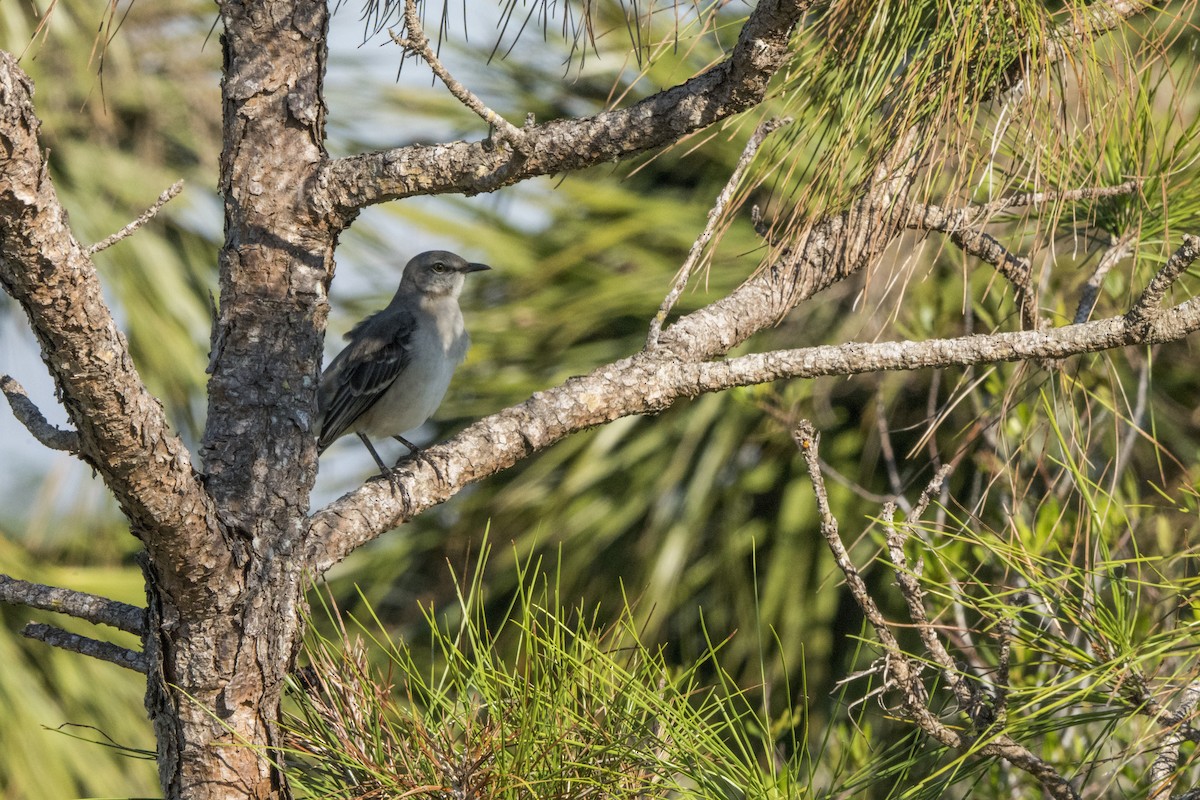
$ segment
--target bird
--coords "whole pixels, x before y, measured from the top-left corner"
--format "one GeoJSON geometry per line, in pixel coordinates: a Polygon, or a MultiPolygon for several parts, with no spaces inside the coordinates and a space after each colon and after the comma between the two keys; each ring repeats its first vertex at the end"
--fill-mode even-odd
{"type": "Polygon", "coordinates": [[[383,476],[394,482],[393,472],[385,465],[368,437],[393,437],[415,454],[419,449],[401,435],[422,426],[441,404],[454,371],[465,357],[470,342],[458,301],[467,274],[492,269],[486,264],[469,262],[450,251],[434,250],[418,254],[406,264],[397,291],[387,307],[365,318],[346,334],[347,344],[323,372],[318,391],[318,417],[315,430],[319,455],[339,437],[354,432],[371,453],[383,476]]]}

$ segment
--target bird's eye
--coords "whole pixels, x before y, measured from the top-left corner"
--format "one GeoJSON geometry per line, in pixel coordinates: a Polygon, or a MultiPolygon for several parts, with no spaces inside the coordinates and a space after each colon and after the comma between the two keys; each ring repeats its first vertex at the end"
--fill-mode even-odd
{"type": "Polygon", "coordinates": [[[443,262],[435,262],[431,268],[433,272],[437,273],[441,273],[445,271],[445,266],[443,262]]]}

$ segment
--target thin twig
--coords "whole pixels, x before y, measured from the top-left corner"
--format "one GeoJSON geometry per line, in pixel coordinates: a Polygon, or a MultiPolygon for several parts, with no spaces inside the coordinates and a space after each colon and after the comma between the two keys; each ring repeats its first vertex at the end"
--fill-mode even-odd
{"type": "Polygon", "coordinates": [[[137,230],[155,217],[164,205],[180,193],[184,185],[184,181],[180,180],[161,193],[155,203],[137,218],[117,232],[88,247],[85,251],[89,256],[108,248],[131,235],[137,230]]]}
{"type": "MultiPolygon", "coordinates": [[[[1170,795],[1171,779],[1178,768],[1181,745],[1185,739],[1178,729],[1178,724],[1175,730],[1171,730],[1166,733],[1162,746],[1151,767],[1150,774],[1152,800],[1170,795]]],[[[1176,716],[1186,718],[1192,714],[1200,700],[1200,682],[1194,681],[1185,688],[1176,710],[1176,716]]]]}
{"type": "Polygon", "coordinates": [[[1003,197],[987,203],[950,207],[928,204],[915,203],[909,206],[906,226],[912,229],[934,231],[945,233],[974,228],[989,223],[995,215],[1010,209],[1020,207],[1036,208],[1050,204],[1060,204],[1132,194],[1142,185],[1137,179],[1110,186],[1094,186],[1063,190],[1020,193],[1003,197]]]}
{"type": "Polygon", "coordinates": [[[22,631],[22,635],[62,649],[110,662],[128,669],[143,673],[147,672],[147,660],[144,653],[69,632],[53,626],[41,623],[28,623],[22,631]]]}
{"type": "Polygon", "coordinates": [[[1132,234],[1128,234],[1113,240],[1108,250],[1104,252],[1096,268],[1083,288],[1075,316],[1073,322],[1080,323],[1088,321],[1097,301],[1105,277],[1112,267],[1128,256],[1132,251],[1136,236],[1132,234]]]}
{"type": "Polygon", "coordinates": [[[1125,316],[1126,322],[1135,332],[1148,329],[1155,319],[1163,313],[1159,305],[1171,286],[1180,276],[1200,255],[1200,237],[1188,234],[1183,236],[1183,243],[1171,256],[1150,282],[1142,294],[1125,316]]]}
{"type": "Polygon", "coordinates": [[[706,226],[694,243],[670,290],[651,322],[645,349],[652,350],[656,348],[667,316],[684,290],[706,246],[714,234],[716,226],[755,155],[765,139],[770,133],[791,122],[791,118],[772,118],[760,124],[749,139],[733,171],[708,215],[706,226]]]}
{"type": "Polygon", "coordinates": [[[60,429],[47,421],[45,417],[29,397],[22,385],[15,379],[8,375],[0,375],[0,389],[6,397],[16,419],[33,435],[36,440],[48,448],[73,453],[80,452],[80,439],[77,431],[60,429]]]}
{"type": "Polygon", "coordinates": [[[954,693],[960,707],[974,719],[978,710],[980,698],[976,689],[968,682],[929,621],[924,604],[924,593],[918,580],[919,561],[917,568],[909,568],[904,548],[916,524],[927,508],[933,494],[939,492],[945,479],[953,469],[950,465],[944,465],[934,476],[903,524],[896,524],[891,518],[894,513],[884,512],[885,523],[887,527],[886,542],[901,593],[909,610],[909,614],[931,659],[942,671],[944,678],[954,693]]]}
{"type": "Polygon", "coordinates": [[[979,756],[1002,758],[1035,778],[1049,795],[1059,800],[1079,800],[1079,795],[1071,784],[1050,764],[1004,733],[991,733],[984,739],[978,739],[950,727],[928,709],[928,693],[920,679],[920,666],[902,650],[870,594],[841,541],[836,520],[831,513],[819,465],[819,436],[810,421],[802,420],[791,434],[803,456],[816,497],[820,530],[846,580],[847,586],[887,652],[885,684],[898,688],[902,692],[905,715],[927,735],[949,748],[979,756]]]}
{"type": "Polygon", "coordinates": [[[404,23],[407,36],[401,37],[389,29],[389,35],[396,44],[417,55],[426,62],[434,73],[443,83],[449,92],[466,107],[485,121],[496,132],[494,138],[500,141],[507,141],[515,151],[522,152],[525,145],[525,136],[523,131],[517,128],[485,104],[463,84],[453,77],[438,57],[424,31],[415,0],[405,0],[404,11],[404,23]]]}
{"type": "Polygon", "coordinates": [[[93,594],[16,579],[0,573],[0,602],[23,605],[34,608],[64,614],[94,623],[108,625],[139,636],[145,633],[145,610],[139,607],[93,594]]]}
{"type": "Polygon", "coordinates": [[[952,242],[966,253],[991,264],[1014,288],[1023,326],[1029,330],[1037,330],[1038,322],[1031,281],[1032,266],[1028,258],[1012,253],[990,234],[979,229],[999,213],[1017,207],[1031,207],[1124,195],[1134,192],[1141,186],[1141,182],[1135,179],[1111,186],[1085,187],[1069,190],[1019,193],[987,203],[948,208],[932,204],[913,204],[908,211],[907,227],[920,230],[935,231],[949,235],[952,242]]]}

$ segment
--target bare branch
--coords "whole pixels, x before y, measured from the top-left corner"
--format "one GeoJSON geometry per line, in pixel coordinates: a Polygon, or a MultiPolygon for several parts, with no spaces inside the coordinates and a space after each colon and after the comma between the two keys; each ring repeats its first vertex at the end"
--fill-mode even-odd
{"type": "MultiPolygon", "coordinates": [[[[1033,298],[1030,261],[1024,257],[1015,255],[990,234],[979,229],[998,214],[1016,207],[1035,207],[1131,194],[1141,186],[1140,180],[1131,180],[1112,186],[1087,187],[1057,191],[1030,192],[1008,196],[988,203],[947,209],[933,204],[913,204],[909,211],[908,228],[946,233],[953,243],[965,252],[990,264],[1014,287],[1024,329],[1031,330],[1038,328],[1037,310],[1033,298]]],[[[1114,253],[1112,257],[1119,261],[1121,255],[1114,253]]],[[[1093,279],[1103,280],[1103,272],[1093,279]]],[[[1077,312],[1076,322],[1084,321],[1077,312]]],[[[1105,273],[1115,261],[1109,263],[1105,273]]]]}
{"type": "Polygon", "coordinates": [[[1135,193],[1142,186],[1141,179],[1132,179],[1122,183],[1109,186],[1082,187],[1070,190],[1019,193],[972,207],[967,207],[964,211],[975,214],[975,218],[965,224],[973,225],[988,221],[997,214],[1019,207],[1037,207],[1121,196],[1135,193]]]}
{"type": "Polygon", "coordinates": [[[95,623],[108,625],[140,636],[145,634],[145,609],[89,593],[24,581],[0,573],[0,602],[23,605],[43,610],[61,613],[95,623]]]}
{"type": "Polygon", "coordinates": [[[1149,326],[1163,313],[1158,307],[1170,287],[1200,255],[1200,237],[1192,235],[1184,235],[1182,244],[1171,256],[1150,282],[1140,297],[1126,315],[1126,319],[1131,328],[1140,330],[1149,326]]]}
{"type": "MultiPolygon", "coordinates": [[[[1169,797],[1172,777],[1178,769],[1180,750],[1185,738],[1178,729],[1166,732],[1162,746],[1151,767],[1150,773],[1151,787],[1151,798],[1169,797]]],[[[1185,689],[1176,710],[1176,716],[1182,720],[1190,717],[1200,700],[1200,682],[1193,681],[1185,689]]],[[[1182,726],[1182,721],[1176,727],[1182,726]]]]}
{"type": "Polygon", "coordinates": [[[1023,328],[1027,330],[1036,330],[1038,326],[1038,318],[1031,281],[1032,266],[1028,258],[1015,255],[987,232],[972,230],[962,230],[949,233],[950,239],[966,253],[979,258],[994,267],[1014,288],[1016,301],[1020,310],[1023,328]]]}
{"type": "Polygon", "coordinates": [[[699,261],[704,249],[713,236],[717,222],[719,221],[743,176],[766,137],[776,130],[790,123],[790,118],[773,118],[760,124],[749,139],[733,171],[709,213],[705,228],[695,241],[669,292],[652,320],[645,348],[651,351],[657,347],[662,328],[667,316],[686,287],[692,272],[699,261]]]}
{"type": "Polygon", "coordinates": [[[966,678],[944,645],[927,616],[924,603],[924,593],[918,581],[920,562],[910,570],[904,548],[912,530],[927,508],[933,494],[939,492],[943,483],[952,470],[952,465],[946,465],[937,471],[903,524],[896,524],[892,518],[895,511],[894,505],[883,514],[887,526],[886,543],[901,593],[909,610],[909,614],[931,659],[941,670],[946,683],[950,686],[960,707],[976,720],[980,702],[978,691],[966,678]]]}
{"type": "Polygon", "coordinates": [[[909,228],[950,233],[969,229],[988,224],[996,215],[1017,207],[1040,207],[1126,195],[1136,192],[1141,185],[1141,180],[1134,179],[1111,186],[1096,186],[1062,190],[1020,193],[1008,196],[983,204],[970,204],[959,207],[945,207],[934,204],[915,203],[910,206],[906,223],[909,228]]]}
{"type": "MultiPolygon", "coordinates": [[[[134,365],[127,344],[109,310],[94,267],[86,252],[73,238],[38,141],[39,124],[32,106],[30,81],[10,55],[0,51],[0,140],[6,142],[5,168],[0,171],[0,235],[0,284],[24,308],[70,420],[78,429],[80,455],[100,473],[140,535],[167,527],[195,527],[215,518],[212,504],[192,469],[190,455],[181,440],[171,432],[161,404],[147,390],[134,365]]],[[[191,552],[194,563],[206,563],[205,557],[191,552]]],[[[175,537],[162,537],[166,546],[176,546],[175,537]]]]}
{"type": "Polygon", "coordinates": [[[388,33],[393,42],[424,60],[453,96],[496,131],[495,139],[507,142],[519,153],[526,150],[524,133],[486,105],[464,85],[452,76],[438,57],[424,31],[415,0],[404,0],[404,22],[407,36],[402,38],[389,29],[388,33]]]}
{"type": "MultiPolygon", "coordinates": [[[[1049,795],[1060,800],[1078,800],[1079,795],[1067,780],[1051,765],[1005,734],[976,739],[951,728],[930,712],[927,706],[928,695],[920,680],[919,667],[900,647],[849,557],[838,533],[836,520],[830,511],[819,466],[819,435],[809,421],[803,420],[793,432],[793,438],[803,455],[817,501],[822,533],[846,579],[848,588],[887,651],[887,667],[895,687],[899,689],[904,699],[904,712],[925,734],[946,746],[962,752],[1005,759],[1037,780],[1049,795]]],[[[918,502],[918,507],[927,506],[929,497],[944,476],[940,470],[923,502],[918,502]]]]}
{"type": "Polygon", "coordinates": [[[841,540],[836,519],[831,512],[820,467],[819,452],[820,435],[808,420],[802,420],[791,434],[804,459],[813,488],[819,514],[821,532],[834,557],[835,562],[845,577],[847,586],[870,624],[874,627],[881,642],[893,655],[903,656],[899,644],[873,599],[841,540]]]}
{"type": "Polygon", "coordinates": [[[1136,237],[1132,234],[1128,234],[1113,241],[1110,246],[1101,257],[1096,268],[1084,286],[1074,319],[1075,323],[1085,322],[1089,319],[1093,311],[1106,275],[1118,263],[1130,254],[1136,237]]]}
{"type": "Polygon", "coordinates": [[[146,657],[143,653],[69,632],[53,626],[41,623],[28,623],[22,631],[22,635],[62,649],[110,662],[116,665],[145,674],[148,669],[146,657]]]}
{"type": "Polygon", "coordinates": [[[33,435],[36,440],[48,448],[78,454],[80,447],[79,435],[75,431],[61,429],[49,423],[42,413],[28,396],[22,385],[9,375],[1,375],[0,380],[0,389],[7,398],[16,419],[33,435]]]}
{"type": "Polygon", "coordinates": [[[334,160],[326,163],[314,185],[313,203],[324,212],[331,212],[346,225],[364,206],[419,194],[463,193],[469,195],[491,191],[532,177],[575,170],[627,157],[672,143],[689,134],[759,104],[771,78],[788,58],[791,33],[813,0],[762,0],[751,12],[728,58],[687,81],[639,101],[628,108],[609,110],[588,118],[553,121],[520,129],[526,152],[514,152],[480,143],[457,142],[432,146],[411,146],[334,160]]]}
{"type": "Polygon", "coordinates": [[[111,246],[133,234],[137,230],[155,217],[161,208],[181,192],[184,184],[184,180],[180,180],[161,193],[155,203],[136,219],[125,226],[121,230],[86,248],[84,252],[90,256],[111,246]]]}

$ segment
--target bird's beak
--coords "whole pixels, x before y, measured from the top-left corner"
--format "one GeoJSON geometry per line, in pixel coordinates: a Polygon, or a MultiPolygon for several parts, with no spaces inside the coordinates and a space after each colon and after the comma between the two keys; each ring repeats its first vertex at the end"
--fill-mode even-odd
{"type": "Polygon", "coordinates": [[[485,264],[479,263],[468,263],[462,270],[463,273],[469,273],[487,270],[491,270],[491,267],[485,264]]]}

